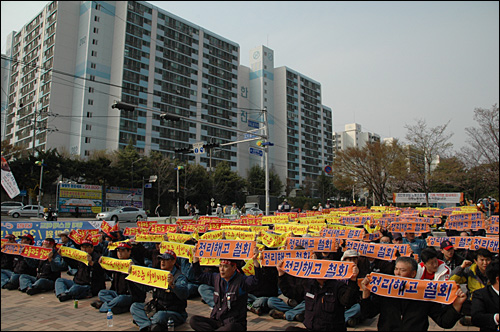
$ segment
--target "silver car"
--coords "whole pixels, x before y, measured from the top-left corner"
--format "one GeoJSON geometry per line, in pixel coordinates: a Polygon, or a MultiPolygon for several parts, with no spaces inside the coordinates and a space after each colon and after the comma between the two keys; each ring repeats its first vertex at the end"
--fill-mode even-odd
{"type": "Polygon", "coordinates": [[[97,220],[105,220],[110,221],[108,220],[117,221],[135,221],[146,220],[147,216],[146,212],[142,209],[134,207],[120,207],[113,210],[99,213],[95,216],[97,220]]]}
{"type": "Polygon", "coordinates": [[[25,207],[10,210],[7,214],[15,218],[22,217],[37,217],[43,218],[44,214],[44,208],[43,206],[33,205],[26,205],[25,207]]]}
{"type": "Polygon", "coordinates": [[[2,215],[3,213],[7,214],[10,210],[22,208],[25,205],[21,202],[11,201],[1,202],[1,211],[2,215]]]}

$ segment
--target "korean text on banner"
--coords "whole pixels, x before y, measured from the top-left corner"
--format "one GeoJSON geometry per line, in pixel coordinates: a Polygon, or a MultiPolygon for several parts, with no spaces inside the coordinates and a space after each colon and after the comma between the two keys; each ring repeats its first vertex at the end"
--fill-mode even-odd
{"type": "Polygon", "coordinates": [[[419,280],[376,273],[371,273],[368,287],[372,293],[382,296],[415,300],[419,300],[437,302],[443,304],[450,304],[455,300],[457,291],[459,286],[453,281],[441,281],[419,280]]]}
{"type": "Polygon", "coordinates": [[[184,244],[172,242],[162,241],[164,242],[161,242],[159,250],[161,254],[165,253],[166,250],[170,250],[174,251],[178,258],[179,257],[185,258],[189,259],[189,262],[192,262],[194,251],[195,246],[191,245],[184,244]]]}
{"type": "Polygon", "coordinates": [[[2,242],[2,247],[1,252],[5,254],[20,255],[26,245],[22,244],[14,243],[9,243],[3,244],[2,242]]]}
{"type": "Polygon", "coordinates": [[[350,262],[345,262],[325,260],[299,259],[291,259],[285,259],[282,267],[286,273],[296,277],[326,279],[348,279],[352,277],[354,264],[356,263],[350,262]]]}
{"type": "Polygon", "coordinates": [[[84,251],[68,247],[62,247],[60,248],[61,252],[61,256],[63,257],[67,257],[81,262],[87,265],[88,265],[88,262],[87,257],[88,253],[84,251]]]}
{"type": "Polygon", "coordinates": [[[397,259],[396,255],[397,249],[394,245],[390,244],[380,244],[360,242],[358,241],[346,240],[346,249],[351,249],[357,251],[362,256],[384,260],[388,260],[391,261],[397,259]]]}
{"type": "Polygon", "coordinates": [[[333,252],[337,250],[337,243],[335,239],[330,237],[324,238],[311,238],[291,237],[286,238],[286,249],[290,250],[294,250],[297,246],[301,245],[305,249],[310,249],[314,251],[321,252],[333,252]]]}
{"type": "Polygon", "coordinates": [[[149,268],[144,267],[136,265],[132,265],[130,273],[125,279],[128,280],[153,287],[165,289],[169,288],[167,279],[170,272],[164,270],[149,268]]]}
{"type": "Polygon", "coordinates": [[[200,240],[198,243],[198,248],[195,255],[198,257],[211,258],[243,259],[251,259],[253,256],[254,249],[256,245],[255,241],[226,240],[225,240],[200,240]]]}
{"type": "Polygon", "coordinates": [[[311,250],[265,250],[261,252],[262,258],[261,262],[262,266],[276,266],[278,262],[287,258],[291,258],[308,259],[312,257],[313,251],[311,250]]]}
{"type": "Polygon", "coordinates": [[[115,259],[110,257],[102,256],[101,255],[101,260],[100,264],[102,268],[107,269],[105,270],[115,271],[128,274],[128,270],[130,265],[132,261],[131,259],[115,259]]]}
{"type": "Polygon", "coordinates": [[[28,258],[30,258],[40,260],[44,260],[48,259],[48,256],[52,249],[34,246],[26,245],[23,250],[21,254],[21,256],[28,258]]]}

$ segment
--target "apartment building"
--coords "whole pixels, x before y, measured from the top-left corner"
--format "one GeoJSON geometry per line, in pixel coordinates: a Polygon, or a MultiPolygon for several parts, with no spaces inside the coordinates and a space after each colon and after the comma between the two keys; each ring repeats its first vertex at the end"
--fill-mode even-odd
{"type": "Polygon", "coordinates": [[[380,135],[375,133],[365,132],[362,131],[362,125],[355,123],[350,124],[346,124],[344,132],[333,132],[333,155],[335,158],[335,152],[339,150],[344,150],[351,147],[358,148],[363,148],[367,144],[381,141],[380,135]]]}

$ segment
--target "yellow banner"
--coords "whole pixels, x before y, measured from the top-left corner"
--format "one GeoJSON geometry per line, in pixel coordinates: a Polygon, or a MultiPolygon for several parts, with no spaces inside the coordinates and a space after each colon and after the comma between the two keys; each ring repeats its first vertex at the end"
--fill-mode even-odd
{"type": "Polygon", "coordinates": [[[252,275],[255,275],[255,269],[253,259],[249,259],[251,260],[245,260],[245,264],[246,263],[242,268],[242,272],[246,275],[248,276],[252,275]]]}
{"type": "Polygon", "coordinates": [[[170,242],[172,242],[183,243],[187,241],[192,239],[194,237],[190,234],[180,234],[182,233],[176,234],[172,233],[168,233],[167,235],[169,243],[170,242]]]}
{"type": "Polygon", "coordinates": [[[256,233],[254,232],[250,232],[235,230],[224,230],[225,237],[229,240],[234,239],[238,239],[238,238],[242,240],[253,241],[255,240],[256,233]]]}
{"type": "Polygon", "coordinates": [[[108,250],[115,250],[118,245],[122,242],[130,242],[130,239],[126,239],[128,240],[115,242],[108,243],[108,247],[107,245],[108,250]]]}
{"type": "Polygon", "coordinates": [[[283,246],[286,244],[286,238],[291,235],[291,231],[280,235],[267,232],[263,232],[261,236],[262,238],[262,242],[266,247],[271,248],[275,248],[283,246]]]}
{"type": "Polygon", "coordinates": [[[107,270],[114,271],[115,271],[128,274],[128,270],[132,260],[130,259],[122,260],[124,259],[115,259],[110,257],[102,256],[101,257],[101,264],[100,262],[101,267],[107,270]]]}
{"type": "Polygon", "coordinates": [[[184,244],[172,242],[168,242],[164,241],[160,243],[160,253],[163,254],[166,250],[170,250],[174,251],[177,256],[180,257],[189,259],[190,264],[191,263],[194,255],[194,250],[195,246],[191,245],[184,244]]]}
{"type": "Polygon", "coordinates": [[[201,240],[218,240],[222,239],[223,231],[221,230],[217,230],[219,231],[211,231],[206,233],[201,236],[200,237],[201,240]]]}
{"type": "Polygon", "coordinates": [[[135,238],[135,241],[138,242],[160,242],[164,241],[164,235],[144,234],[137,234],[135,238]]]}
{"type": "Polygon", "coordinates": [[[282,216],[263,216],[262,219],[262,223],[265,224],[288,223],[289,219],[288,216],[284,215],[286,216],[280,215],[282,216]]]}
{"type": "Polygon", "coordinates": [[[63,257],[67,257],[81,262],[87,265],[88,265],[87,254],[88,256],[87,252],[80,250],[68,247],[64,247],[59,248],[61,249],[61,256],[63,257]]]}
{"type": "Polygon", "coordinates": [[[289,223],[291,224],[276,224],[274,228],[274,232],[279,233],[293,232],[293,234],[297,235],[301,235],[306,234],[308,229],[308,225],[304,225],[293,223],[294,224],[289,223]]]}
{"type": "Polygon", "coordinates": [[[168,287],[168,283],[167,278],[170,272],[164,270],[149,268],[144,267],[136,265],[132,265],[132,268],[130,273],[126,279],[135,282],[153,287],[165,289],[169,288],[168,287]]]}
{"type": "Polygon", "coordinates": [[[209,266],[219,266],[220,262],[220,259],[216,258],[205,258],[201,257],[199,261],[200,265],[209,266]]]}

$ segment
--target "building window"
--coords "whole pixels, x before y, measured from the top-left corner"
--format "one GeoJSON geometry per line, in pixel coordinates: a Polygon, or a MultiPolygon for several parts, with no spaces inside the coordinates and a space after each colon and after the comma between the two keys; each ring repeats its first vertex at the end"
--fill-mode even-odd
{"type": "Polygon", "coordinates": [[[93,45],[97,45],[98,43],[99,42],[95,39],[93,39],[92,43],[93,45]]]}
{"type": "Polygon", "coordinates": [[[86,156],[90,156],[90,151],[86,150],[85,149],[84,155],[86,156]]]}
{"type": "Polygon", "coordinates": [[[97,51],[91,51],[91,56],[97,57],[97,51]]]}
{"type": "Polygon", "coordinates": [[[96,69],[96,64],[95,63],[91,63],[91,69],[96,69]]]}
{"type": "Polygon", "coordinates": [[[100,19],[99,16],[95,16],[94,20],[95,22],[99,22],[100,19]]]}
{"type": "Polygon", "coordinates": [[[91,81],[95,81],[95,75],[90,75],[89,80],[91,81]]]}
{"type": "Polygon", "coordinates": [[[85,137],[85,143],[90,143],[91,142],[91,138],[89,137],[85,137]]]}
{"type": "Polygon", "coordinates": [[[89,93],[94,93],[94,88],[93,87],[89,87],[89,93]]]}
{"type": "Polygon", "coordinates": [[[88,105],[93,105],[93,100],[92,99],[88,99],[88,105]]]}
{"type": "Polygon", "coordinates": [[[87,112],[87,118],[92,118],[92,112],[87,112]]]}
{"type": "Polygon", "coordinates": [[[97,34],[98,34],[99,29],[95,27],[94,28],[94,33],[97,34]]]}
{"type": "Polygon", "coordinates": [[[88,124],[86,124],[86,129],[87,131],[91,131],[92,127],[92,125],[88,124]]]}

